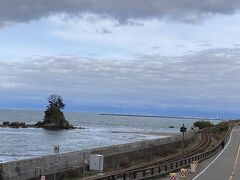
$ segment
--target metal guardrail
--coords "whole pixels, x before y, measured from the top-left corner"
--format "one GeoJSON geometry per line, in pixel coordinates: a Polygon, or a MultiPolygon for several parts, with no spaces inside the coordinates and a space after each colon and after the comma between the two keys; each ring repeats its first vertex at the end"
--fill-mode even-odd
{"type": "Polygon", "coordinates": [[[226,141],[229,137],[232,127],[231,127],[223,138],[218,145],[213,148],[209,150],[195,155],[190,157],[183,158],[183,159],[163,164],[140,170],[130,171],[132,172],[127,172],[115,175],[106,176],[101,178],[102,177],[96,178],[99,180],[124,180],[135,179],[139,180],[149,178],[151,177],[164,175],[178,170],[184,167],[190,166],[193,161],[199,161],[199,162],[204,160],[207,159],[215,154],[221,149],[222,149],[221,145],[222,141],[226,141]]]}

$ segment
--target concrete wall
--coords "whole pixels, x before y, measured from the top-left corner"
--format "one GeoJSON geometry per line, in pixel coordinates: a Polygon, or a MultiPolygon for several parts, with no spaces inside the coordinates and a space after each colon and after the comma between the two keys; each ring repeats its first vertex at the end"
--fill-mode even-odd
{"type": "MultiPolygon", "coordinates": [[[[177,148],[180,148],[182,145],[182,137],[179,137],[175,138],[170,138],[162,139],[162,141],[158,142],[148,142],[150,143],[144,142],[140,142],[141,146],[140,147],[131,149],[132,148],[126,147],[129,148],[125,151],[120,151],[116,153],[115,152],[111,153],[105,155],[104,162],[104,169],[106,169],[116,167],[127,167],[131,165],[133,165],[137,162],[144,162],[153,160],[160,157],[164,157],[170,154],[173,154],[177,152],[177,148]]],[[[187,139],[186,137],[185,143],[188,144],[193,141],[193,137],[189,135],[187,139]]]]}
{"type": "MultiPolygon", "coordinates": [[[[36,158],[16,161],[4,163],[0,164],[0,180],[20,180],[33,179],[39,177],[41,168],[41,174],[48,175],[54,174],[55,172],[59,172],[58,174],[62,174],[60,172],[68,172],[81,174],[83,165],[84,159],[89,160],[89,155],[95,153],[102,154],[105,156],[104,163],[104,168],[111,168],[131,163],[142,157],[148,158],[153,157],[150,155],[157,154],[163,156],[170,152],[174,152],[180,145],[181,140],[181,136],[174,136],[172,137],[145,141],[126,144],[120,145],[110,146],[101,148],[91,149],[68,153],[65,153],[57,155],[52,155],[36,158]],[[74,169],[78,171],[73,172],[74,169]]],[[[186,138],[187,141],[190,141],[194,138],[191,132],[186,138]]]]}
{"type": "MultiPolygon", "coordinates": [[[[63,154],[46,156],[38,158],[29,159],[11,162],[1,164],[2,178],[3,179],[10,180],[23,180],[32,178],[37,177],[39,177],[40,173],[40,168],[41,170],[41,174],[52,174],[58,171],[65,170],[63,169],[75,168],[79,167],[83,165],[83,161],[84,151],[78,151],[80,152],[65,153],[63,154]]],[[[86,156],[89,156],[90,152],[86,150],[86,156]]]]}

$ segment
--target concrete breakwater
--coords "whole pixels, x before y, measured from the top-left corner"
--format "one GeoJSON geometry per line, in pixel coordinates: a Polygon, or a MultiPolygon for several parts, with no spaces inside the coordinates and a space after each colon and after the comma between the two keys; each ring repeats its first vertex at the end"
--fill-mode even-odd
{"type": "MultiPolygon", "coordinates": [[[[56,172],[57,176],[57,179],[62,179],[70,174],[73,176],[81,176],[83,171],[84,163],[86,161],[88,165],[90,155],[95,153],[104,155],[104,169],[115,168],[120,167],[124,167],[132,164],[140,159],[145,160],[149,160],[156,155],[160,156],[164,156],[170,153],[175,153],[177,148],[181,146],[181,142],[182,138],[180,135],[175,136],[153,140],[150,140],[126,144],[105,147],[60,154],[58,155],[50,155],[42,157],[30,159],[8,162],[0,164],[0,180],[19,180],[34,179],[39,178],[40,175],[46,175],[47,179],[53,179],[53,176],[56,172]]],[[[188,133],[186,137],[186,143],[192,142],[193,138],[193,133],[188,133]]]]}

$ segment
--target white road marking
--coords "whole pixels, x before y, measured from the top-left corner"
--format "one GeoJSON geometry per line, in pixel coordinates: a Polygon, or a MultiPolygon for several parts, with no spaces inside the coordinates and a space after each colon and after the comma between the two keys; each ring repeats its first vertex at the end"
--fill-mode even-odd
{"type": "Polygon", "coordinates": [[[209,168],[221,155],[223,153],[230,143],[232,138],[233,130],[232,130],[229,141],[228,142],[224,149],[222,151],[210,164],[204,169],[196,176],[191,180],[194,180],[196,179],[209,168]]]}
{"type": "Polygon", "coordinates": [[[236,168],[237,164],[240,151],[240,144],[239,146],[236,158],[234,166],[234,168],[230,177],[229,176],[229,180],[231,180],[233,178],[236,168]]]}

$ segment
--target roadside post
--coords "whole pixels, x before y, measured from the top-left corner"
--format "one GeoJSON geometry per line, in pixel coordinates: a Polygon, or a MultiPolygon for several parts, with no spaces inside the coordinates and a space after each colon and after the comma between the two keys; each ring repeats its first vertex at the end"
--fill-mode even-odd
{"type": "Polygon", "coordinates": [[[176,180],[177,178],[176,173],[170,173],[170,180],[176,180]]]}
{"type": "MultiPolygon", "coordinates": [[[[59,153],[59,145],[54,145],[54,152],[56,155],[56,157],[59,153]]],[[[56,180],[56,171],[54,174],[54,180],[56,180]]],[[[55,164],[56,162],[55,167],[57,167],[57,159],[56,161],[55,164]]]]}
{"type": "Polygon", "coordinates": [[[39,176],[40,178],[40,180],[45,180],[45,177],[42,173],[42,168],[40,167],[36,167],[35,170],[35,175],[39,176]]]}
{"type": "Polygon", "coordinates": [[[57,156],[59,153],[59,145],[54,145],[54,152],[57,156]]]}
{"type": "Polygon", "coordinates": [[[186,178],[188,174],[187,169],[182,168],[180,171],[180,177],[182,178],[186,178]]]}
{"type": "Polygon", "coordinates": [[[83,157],[83,177],[84,177],[87,165],[88,165],[88,160],[86,158],[86,152],[84,152],[83,157]]]}
{"type": "Polygon", "coordinates": [[[194,173],[196,172],[196,164],[195,163],[191,163],[190,170],[193,174],[194,173]]]}
{"type": "Polygon", "coordinates": [[[183,123],[183,125],[180,129],[180,131],[182,134],[182,152],[184,152],[184,145],[185,147],[184,143],[185,139],[184,140],[185,133],[187,130],[187,129],[184,125],[183,123]]]}

